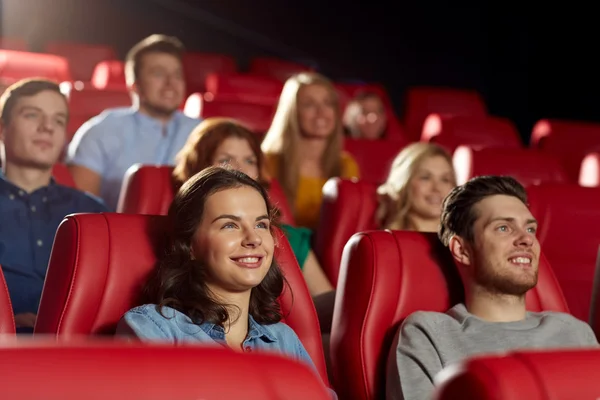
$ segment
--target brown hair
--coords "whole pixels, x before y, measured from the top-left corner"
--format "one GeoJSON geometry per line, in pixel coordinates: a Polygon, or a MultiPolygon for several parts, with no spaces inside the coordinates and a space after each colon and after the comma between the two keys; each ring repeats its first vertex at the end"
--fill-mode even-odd
{"type": "Polygon", "coordinates": [[[512,196],[517,198],[527,205],[527,194],[524,188],[518,181],[511,177],[503,176],[480,176],[471,179],[466,183],[453,189],[444,200],[440,228],[438,235],[441,240],[447,247],[451,238],[456,235],[461,237],[473,244],[474,237],[473,226],[478,217],[474,207],[478,203],[489,196],[500,195],[512,196]]]}
{"type": "MultiPolygon", "coordinates": [[[[162,307],[170,307],[185,314],[196,323],[208,322],[223,325],[232,318],[231,313],[237,311],[230,305],[220,303],[213,297],[206,283],[207,273],[203,261],[192,258],[191,243],[203,217],[204,207],[207,200],[213,194],[224,190],[246,186],[252,188],[262,195],[271,218],[272,210],[265,189],[257,182],[240,172],[217,167],[208,167],[185,182],[175,197],[170,207],[168,215],[171,230],[167,252],[160,262],[154,275],[145,288],[146,300],[153,304],[157,304],[158,311],[162,313],[162,307]]],[[[274,257],[270,268],[262,282],[251,290],[249,313],[258,323],[269,324],[278,322],[282,319],[280,306],[277,300],[284,288],[285,279],[274,257]]]]}
{"type": "Polygon", "coordinates": [[[451,157],[445,149],[435,144],[421,142],[417,142],[407,146],[397,155],[392,164],[389,175],[385,183],[379,186],[377,190],[379,197],[379,205],[376,215],[376,223],[382,228],[386,229],[407,230],[411,228],[407,217],[410,210],[412,201],[408,187],[418,168],[422,161],[431,157],[440,156],[446,160],[452,169],[452,176],[456,185],[455,175],[451,157]]]}
{"type": "Polygon", "coordinates": [[[128,53],[126,57],[125,70],[126,81],[128,85],[132,85],[138,79],[141,68],[141,61],[146,54],[153,53],[164,53],[172,55],[181,61],[182,61],[183,55],[185,48],[181,41],[175,37],[158,34],[153,34],[136,44],[128,53]]]}
{"type": "Polygon", "coordinates": [[[301,134],[298,119],[298,108],[297,103],[299,90],[303,87],[311,85],[318,85],[327,88],[332,98],[336,112],[336,125],[333,133],[329,136],[327,146],[321,158],[321,165],[325,179],[336,176],[340,176],[342,172],[341,156],[342,152],[343,128],[341,121],[338,94],[330,80],[318,73],[302,72],[289,78],[284,85],[272,123],[262,143],[261,148],[267,155],[272,154],[278,157],[277,178],[283,189],[289,204],[293,207],[295,203],[297,187],[300,177],[299,166],[302,156],[298,150],[298,144],[301,139],[301,134]]]}
{"type": "Polygon", "coordinates": [[[12,111],[20,98],[34,96],[43,91],[51,91],[60,94],[63,98],[68,109],[68,104],[66,96],[60,91],[59,85],[55,82],[46,79],[36,78],[24,79],[17,82],[7,88],[0,97],[0,120],[5,124],[9,124],[12,111]]]}
{"type": "Polygon", "coordinates": [[[233,137],[244,139],[248,142],[257,159],[257,164],[259,172],[259,182],[265,186],[269,181],[269,177],[266,169],[266,165],[257,136],[248,129],[236,121],[228,118],[208,118],[203,121],[193,130],[184,146],[176,156],[176,165],[173,172],[172,179],[175,190],[179,189],[188,179],[197,173],[206,168],[213,165],[215,153],[219,146],[227,139],[233,137]]]}

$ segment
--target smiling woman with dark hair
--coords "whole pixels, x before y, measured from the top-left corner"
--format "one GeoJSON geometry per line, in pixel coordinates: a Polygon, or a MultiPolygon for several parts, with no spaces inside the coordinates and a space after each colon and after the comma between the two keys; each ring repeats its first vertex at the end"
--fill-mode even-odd
{"type": "Polygon", "coordinates": [[[205,343],[225,346],[237,351],[267,350],[277,351],[314,367],[313,363],[294,331],[283,323],[278,299],[286,282],[274,258],[273,213],[263,186],[243,173],[216,167],[209,167],[194,176],[183,184],[170,207],[168,217],[170,224],[170,244],[155,273],[144,290],[148,303],[128,311],[119,323],[116,333],[136,336],[145,341],[164,341],[176,344],[184,342],[205,343]]]}

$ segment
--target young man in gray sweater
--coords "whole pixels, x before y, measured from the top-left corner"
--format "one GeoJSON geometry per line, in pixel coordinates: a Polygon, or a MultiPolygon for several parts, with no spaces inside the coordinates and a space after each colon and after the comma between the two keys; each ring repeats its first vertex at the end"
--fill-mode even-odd
{"type": "Polygon", "coordinates": [[[465,303],[456,305],[445,313],[419,311],[409,316],[404,322],[396,338],[388,363],[387,386],[387,399],[415,400],[429,399],[433,393],[435,376],[445,367],[470,356],[519,349],[541,349],[579,347],[596,347],[598,343],[589,325],[566,313],[548,312],[535,313],[526,311],[525,293],[537,285],[540,245],[536,236],[537,223],[528,208],[525,189],[513,178],[486,176],[475,178],[453,190],[444,200],[439,237],[450,250],[463,281],[465,292],[465,303]]]}

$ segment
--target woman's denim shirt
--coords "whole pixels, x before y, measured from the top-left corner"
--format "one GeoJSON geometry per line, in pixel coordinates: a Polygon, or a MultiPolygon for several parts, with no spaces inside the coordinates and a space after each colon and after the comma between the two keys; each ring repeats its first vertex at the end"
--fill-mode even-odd
{"type": "MultiPolygon", "coordinates": [[[[220,345],[228,348],[223,327],[212,323],[194,324],[188,316],[170,307],[162,307],[162,315],[158,312],[156,304],[147,304],[129,310],[120,321],[117,327],[117,335],[129,335],[133,334],[144,341],[154,341],[169,342],[174,344],[189,343],[202,343],[220,345]]],[[[268,325],[260,325],[249,315],[248,335],[243,343],[244,351],[272,351],[282,353],[291,358],[307,364],[317,373],[317,369],[295,332],[287,325],[282,322],[268,325]]],[[[332,398],[337,398],[331,389],[332,398]]]]}

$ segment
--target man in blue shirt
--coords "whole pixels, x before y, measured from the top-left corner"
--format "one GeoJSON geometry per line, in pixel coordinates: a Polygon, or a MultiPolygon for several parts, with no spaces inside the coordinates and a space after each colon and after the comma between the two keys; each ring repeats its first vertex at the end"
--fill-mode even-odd
{"type": "Polygon", "coordinates": [[[185,97],[185,85],[182,62],[183,46],[178,39],[161,35],[152,35],[139,43],[130,50],[126,60],[126,78],[134,99],[134,107],[107,110],[84,124],[75,135],[68,149],[67,162],[77,186],[82,190],[102,197],[109,208],[116,210],[122,183],[126,172],[132,165],[139,163],[165,165],[173,165],[178,151],[182,148],[191,132],[200,121],[186,116],[177,110],[185,97]]]}
{"type": "Polygon", "coordinates": [[[67,120],[69,115],[67,101],[56,83],[44,80],[34,79],[21,81],[8,88],[0,98],[0,139],[4,148],[3,172],[0,176],[0,262],[9,290],[17,327],[24,331],[33,328],[55,234],[58,226],[66,215],[81,212],[102,212],[107,210],[100,200],[77,190],[57,184],[52,177],[52,168],[59,158],[65,145],[67,120]]]}

